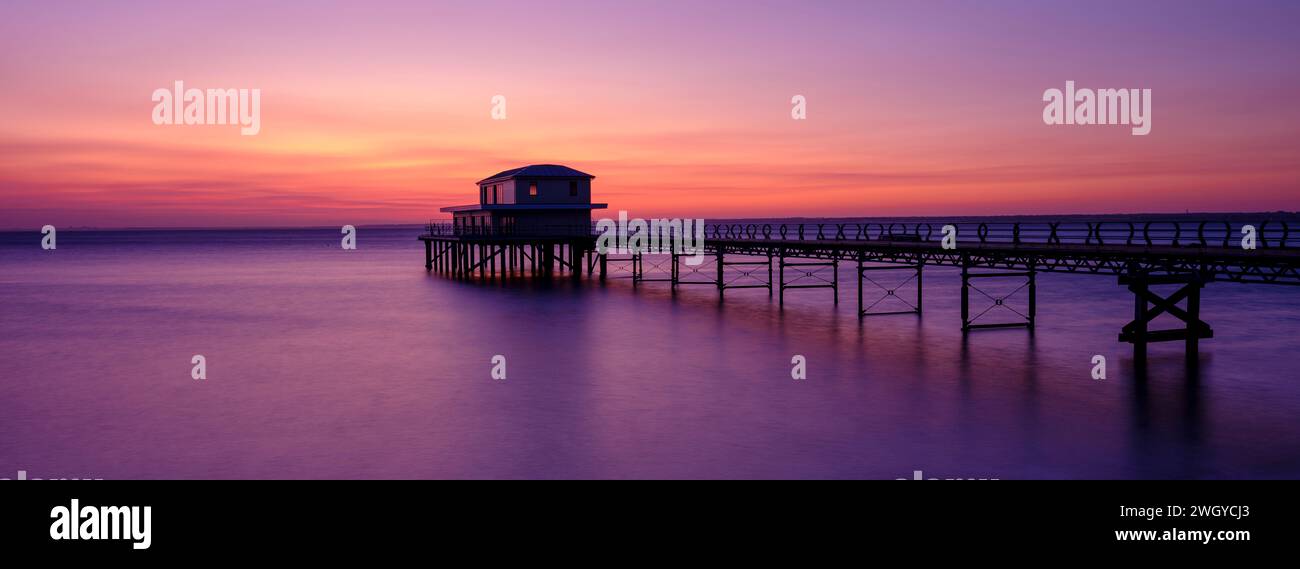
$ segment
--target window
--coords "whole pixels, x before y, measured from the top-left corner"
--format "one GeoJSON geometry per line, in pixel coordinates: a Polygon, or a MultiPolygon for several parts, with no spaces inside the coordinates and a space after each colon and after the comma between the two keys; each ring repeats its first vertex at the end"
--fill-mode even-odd
{"type": "Polygon", "coordinates": [[[495,204],[499,203],[498,185],[492,185],[492,203],[495,204]]]}
{"type": "Polygon", "coordinates": [[[569,196],[574,197],[578,196],[578,181],[569,181],[569,196]]]}
{"type": "Polygon", "coordinates": [[[534,182],[530,182],[529,189],[529,197],[538,197],[538,191],[537,184],[534,180],[534,182]]]}

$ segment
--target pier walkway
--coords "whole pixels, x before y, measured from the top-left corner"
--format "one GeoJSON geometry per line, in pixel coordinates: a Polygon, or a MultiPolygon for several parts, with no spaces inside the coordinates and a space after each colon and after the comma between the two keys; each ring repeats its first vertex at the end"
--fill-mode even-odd
{"type": "Polygon", "coordinates": [[[1036,323],[1036,274],[1047,272],[1114,276],[1134,297],[1134,319],[1122,327],[1117,339],[1134,345],[1135,360],[1144,363],[1149,342],[1183,341],[1189,363],[1195,363],[1200,340],[1214,337],[1211,327],[1200,318],[1201,288],[1214,281],[1292,286],[1300,285],[1300,238],[1286,221],[1178,220],[1081,220],[1010,222],[991,221],[767,224],[763,223],[704,224],[701,264],[686,264],[697,252],[674,252],[682,236],[665,233],[657,253],[618,254],[597,251],[597,234],[590,226],[534,230],[529,234],[474,231],[431,222],[419,239],[425,243],[427,269],[460,278],[489,278],[523,274],[546,276],[565,271],[578,280],[585,274],[604,280],[616,273],[637,283],[664,282],[670,286],[705,285],[715,287],[721,296],[731,289],[764,288],[782,303],[788,290],[830,288],[833,302],[839,303],[840,264],[849,263],[857,276],[858,316],[923,312],[922,278],[926,266],[947,266],[961,269],[961,330],[1020,327],[1032,330],[1036,323]],[[990,294],[976,284],[990,279],[1011,280],[1016,286],[1010,293],[990,294]],[[1016,315],[1015,321],[983,322],[979,319],[999,307],[1016,315]],[[1171,329],[1151,330],[1151,322],[1164,313],[1181,323],[1171,329]],[[903,283],[881,284],[878,271],[903,271],[903,283]]]}

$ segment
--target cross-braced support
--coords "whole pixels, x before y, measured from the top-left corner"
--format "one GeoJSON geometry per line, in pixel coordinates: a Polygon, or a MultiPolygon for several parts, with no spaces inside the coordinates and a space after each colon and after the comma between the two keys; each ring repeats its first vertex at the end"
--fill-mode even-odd
{"type": "Polygon", "coordinates": [[[608,279],[631,279],[635,285],[639,276],[638,272],[639,260],[638,255],[616,256],[607,253],[602,255],[600,260],[601,280],[606,280],[606,273],[609,273],[608,279]]]}
{"type": "Polygon", "coordinates": [[[722,257],[721,253],[716,254],[713,260],[714,266],[707,266],[707,256],[699,256],[700,263],[692,265],[689,260],[697,257],[690,255],[672,253],[672,284],[674,288],[679,285],[706,285],[720,288],[721,283],[722,257]]]}
{"type": "Polygon", "coordinates": [[[606,259],[607,255],[597,250],[593,249],[586,252],[586,266],[588,275],[598,274],[599,280],[603,282],[606,278],[607,263],[606,259]]]}
{"type": "Polygon", "coordinates": [[[755,261],[726,261],[722,253],[723,249],[718,248],[718,274],[720,294],[729,289],[766,288],[771,297],[772,293],[773,259],[771,255],[766,256],[765,260],[755,261]],[[731,272],[730,278],[728,278],[725,269],[727,267],[739,267],[731,272]],[[761,278],[766,274],[766,279],[761,278]]]}
{"type": "Polygon", "coordinates": [[[1198,358],[1199,340],[1213,338],[1213,332],[1209,325],[1199,318],[1200,289],[1213,278],[1196,273],[1185,273],[1150,275],[1130,265],[1131,273],[1120,276],[1119,282],[1133,292],[1135,297],[1134,320],[1124,326],[1119,336],[1119,341],[1132,343],[1134,347],[1134,361],[1140,365],[1146,363],[1147,343],[1184,340],[1185,344],[1185,356],[1189,364],[1195,364],[1198,358]],[[1167,313],[1186,324],[1183,328],[1149,330],[1150,323],[1158,316],[1167,313]],[[1183,285],[1168,296],[1163,296],[1149,288],[1153,285],[1172,285],[1183,285]],[[1185,300],[1186,308],[1181,308],[1176,304],[1185,300]]]}
{"type": "Polygon", "coordinates": [[[633,285],[643,282],[668,282],[676,284],[678,277],[678,270],[677,255],[672,253],[665,255],[648,255],[636,252],[633,256],[633,285]],[[650,257],[650,267],[661,271],[666,267],[669,271],[669,276],[665,278],[661,276],[646,277],[646,257],[650,257]]]}
{"type": "Polygon", "coordinates": [[[860,318],[869,315],[906,314],[922,314],[922,287],[923,263],[911,265],[887,265],[865,266],[860,256],[857,262],[857,288],[858,312],[860,318]],[[899,270],[916,271],[913,275],[908,277],[902,282],[889,287],[867,276],[868,271],[897,271],[899,270]],[[885,293],[869,305],[864,305],[864,280],[885,293]],[[915,280],[916,294],[914,304],[897,293],[900,289],[912,283],[915,280]],[[907,310],[873,310],[876,306],[888,301],[893,305],[900,303],[907,306],[907,310]]]}
{"type": "Polygon", "coordinates": [[[1036,272],[1032,266],[1026,271],[1005,271],[973,273],[969,262],[963,262],[961,276],[962,281],[961,302],[962,332],[967,332],[976,329],[984,329],[1024,327],[1032,331],[1035,325],[1036,307],[1036,272]],[[973,285],[970,281],[977,278],[1025,278],[1025,283],[1008,293],[995,296],[973,285]],[[1011,322],[975,323],[975,321],[998,308],[1014,313],[1021,319],[1011,322]],[[970,302],[970,294],[972,290],[987,298],[992,303],[981,312],[971,317],[970,302]],[[1027,290],[1028,303],[1027,312],[1022,312],[1007,304],[1005,301],[1022,290],[1027,290]]]}
{"type": "MultiPolygon", "coordinates": [[[[687,260],[684,274],[681,265],[675,265],[674,285],[714,285],[718,290],[720,297],[725,295],[725,291],[729,289],[766,288],[772,295],[772,259],[769,255],[765,261],[726,261],[726,248],[719,247],[711,254],[713,266],[709,267],[703,262],[697,265],[690,265],[687,260]],[[728,278],[727,267],[743,267],[732,271],[730,280],[728,278]],[[766,272],[766,281],[754,274],[766,272]],[[684,279],[683,274],[690,275],[684,279]]],[[[689,259],[697,257],[690,255],[676,255],[678,259],[689,259]]]]}
{"type": "Polygon", "coordinates": [[[783,305],[785,289],[828,288],[833,290],[834,303],[838,305],[838,259],[801,262],[786,262],[785,255],[780,255],[779,262],[780,283],[779,304],[783,305]],[[795,277],[789,281],[786,280],[786,267],[794,267],[795,277]],[[829,267],[831,275],[828,280],[821,270],[829,267]]]}

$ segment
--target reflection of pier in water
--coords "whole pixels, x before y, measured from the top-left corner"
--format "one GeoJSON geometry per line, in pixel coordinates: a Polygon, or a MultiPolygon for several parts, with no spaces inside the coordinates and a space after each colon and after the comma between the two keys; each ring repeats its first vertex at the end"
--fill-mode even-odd
{"type": "MultiPolygon", "coordinates": [[[[547,277],[566,271],[577,281],[585,274],[605,280],[611,271],[622,270],[633,283],[666,282],[669,286],[704,285],[715,287],[721,297],[728,289],[764,288],[783,302],[787,289],[830,288],[833,302],[839,303],[839,264],[855,264],[859,317],[879,314],[922,313],[921,282],[925,266],[947,266],[961,268],[961,330],[1035,326],[1036,273],[1049,272],[1115,276],[1134,296],[1134,318],[1120,330],[1119,341],[1133,343],[1136,362],[1145,363],[1148,342],[1183,341],[1188,362],[1195,365],[1199,340],[1213,337],[1211,326],[1200,319],[1200,289],[1212,281],[1300,286],[1300,252],[1286,222],[1264,222],[1254,226],[1255,249],[1242,247],[1242,222],[1169,220],[1165,221],[959,222],[948,224],[925,222],[779,224],[707,224],[704,231],[705,264],[683,265],[690,252],[636,253],[618,256],[596,251],[597,236],[590,227],[532,228],[526,233],[430,223],[419,239],[425,243],[426,269],[459,278],[492,278],[526,274],[547,277]],[[990,294],[973,283],[986,279],[1009,279],[1020,285],[1009,293],[990,294]],[[977,320],[998,306],[1017,314],[1015,322],[982,323],[977,320]],[[878,271],[903,271],[910,275],[904,282],[887,287],[871,277],[878,271]],[[1182,322],[1178,328],[1150,330],[1151,321],[1164,313],[1182,322]],[[904,310],[879,311],[874,308],[886,300],[906,306],[904,310]],[[1007,303],[1014,294],[1026,297],[1023,311],[1007,303]],[[944,244],[943,226],[955,228],[955,238],[944,244]],[[972,310],[972,300],[985,303],[983,312],[972,310]],[[1153,289],[1163,286],[1175,287],[1167,293],[1153,289]],[[914,296],[900,290],[915,286],[914,296]],[[867,293],[882,295],[869,303],[867,293]]],[[[661,250],[676,251],[671,235],[661,250]]]]}

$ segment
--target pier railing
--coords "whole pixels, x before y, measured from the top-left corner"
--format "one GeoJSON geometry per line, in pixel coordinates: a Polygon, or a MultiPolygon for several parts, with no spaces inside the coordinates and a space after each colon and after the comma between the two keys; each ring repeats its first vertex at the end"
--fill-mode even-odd
{"type": "Polygon", "coordinates": [[[1293,248],[1300,244],[1300,232],[1292,229],[1294,222],[1265,220],[1257,223],[1216,220],[1157,220],[1091,221],[1071,220],[1066,221],[998,222],[888,222],[771,224],[767,223],[722,223],[705,225],[704,239],[808,241],[900,241],[931,242],[943,239],[943,227],[950,225],[955,228],[957,242],[1002,243],[1007,244],[1167,246],[1184,247],[1239,247],[1247,225],[1254,227],[1257,246],[1261,248],[1293,248]]]}
{"type": "Polygon", "coordinates": [[[458,225],[451,223],[430,221],[425,228],[425,235],[431,237],[484,238],[504,238],[595,237],[594,224],[524,225],[491,226],[485,225],[458,225]]]}
{"type": "MultiPolygon", "coordinates": [[[[949,223],[938,221],[882,221],[803,223],[705,223],[703,233],[705,240],[836,241],[937,242],[943,238],[943,227],[950,225],[956,229],[956,241],[962,243],[1033,244],[1103,246],[1107,245],[1195,247],[1240,247],[1246,226],[1254,227],[1256,247],[1285,249],[1300,246],[1300,227],[1295,220],[1262,220],[1257,222],[1216,220],[1137,220],[1088,220],[1004,222],[961,221],[949,223]]],[[[425,227],[428,236],[467,237],[546,237],[599,236],[595,224],[585,225],[468,226],[432,221],[425,227]]]]}

